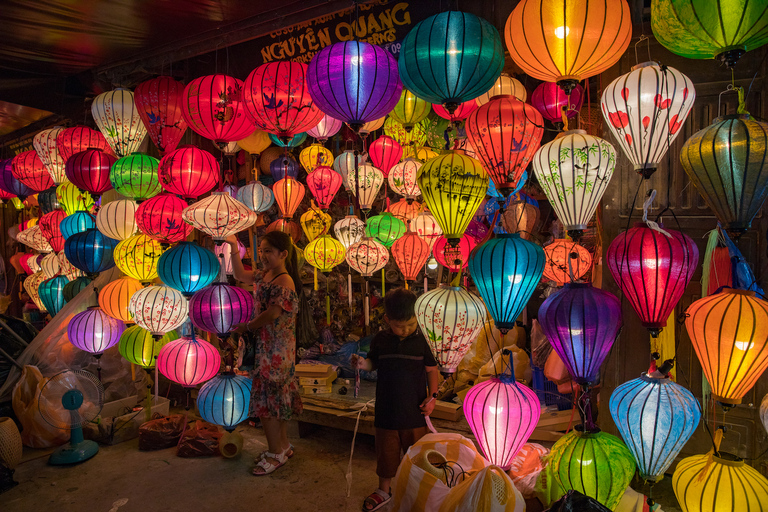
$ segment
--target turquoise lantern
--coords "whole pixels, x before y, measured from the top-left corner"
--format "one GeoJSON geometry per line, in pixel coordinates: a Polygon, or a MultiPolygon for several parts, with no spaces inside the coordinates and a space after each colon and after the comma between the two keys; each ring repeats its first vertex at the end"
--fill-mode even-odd
{"type": "Polygon", "coordinates": [[[60,227],[61,234],[65,241],[67,239],[73,234],[80,233],[92,228],[96,228],[95,217],[89,213],[84,211],[78,211],[66,216],[61,220],[60,227]]]}
{"type": "Polygon", "coordinates": [[[115,265],[113,253],[118,241],[104,235],[96,228],[91,228],[83,232],[74,234],[65,241],[64,248],[65,256],[73,266],[81,270],[87,274],[95,274],[113,267],[115,265]]]}
{"type": "Polygon", "coordinates": [[[44,280],[39,286],[38,291],[40,299],[45,306],[48,312],[53,316],[57,314],[66,303],[63,293],[63,289],[69,281],[65,276],[58,275],[50,279],[44,280]]]}
{"type": "Polygon", "coordinates": [[[405,88],[428,102],[442,105],[452,114],[461,103],[475,98],[488,91],[500,75],[504,65],[504,50],[498,31],[491,23],[472,14],[455,11],[448,11],[429,17],[413,27],[403,40],[398,63],[399,74],[405,88]]]}
{"type": "Polygon", "coordinates": [[[282,147],[294,148],[302,144],[306,140],[307,136],[306,132],[302,132],[293,136],[287,143],[279,138],[277,135],[270,133],[269,136],[270,140],[277,146],[282,147]]]}
{"type": "Polygon", "coordinates": [[[517,234],[501,234],[478,247],[470,256],[468,266],[470,274],[497,327],[504,333],[515,326],[515,322],[533,293],[543,274],[545,259],[544,251],[540,246],[523,239],[517,234]]]}
{"type": "Polygon", "coordinates": [[[197,403],[198,410],[202,418],[210,423],[223,426],[230,433],[237,425],[248,417],[252,386],[251,379],[230,373],[225,373],[213,378],[202,386],[198,394],[197,403]]]}
{"type": "Polygon", "coordinates": [[[158,261],[157,271],[160,278],[164,284],[179,291],[186,297],[190,297],[196,292],[204,288],[213,282],[219,274],[221,267],[218,259],[213,252],[202,247],[193,242],[183,241],[162,254],[158,261]]]}

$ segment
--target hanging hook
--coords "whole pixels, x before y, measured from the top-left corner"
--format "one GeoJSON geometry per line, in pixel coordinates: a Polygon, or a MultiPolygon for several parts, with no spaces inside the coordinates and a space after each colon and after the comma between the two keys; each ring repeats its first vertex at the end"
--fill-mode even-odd
{"type": "Polygon", "coordinates": [[[728,84],[725,90],[718,94],[718,106],[717,117],[721,116],[720,110],[721,112],[721,98],[723,94],[728,94],[726,93],[734,92],[738,94],[738,89],[743,89],[739,87],[739,88],[736,87],[732,84],[728,84]]]}
{"type": "Polygon", "coordinates": [[[639,64],[638,49],[638,45],[642,43],[643,41],[647,41],[648,61],[651,61],[650,44],[650,38],[644,34],[642,34],[637,41],[634,46],[635,55],[636,59],[636,64],[639,64]]]}

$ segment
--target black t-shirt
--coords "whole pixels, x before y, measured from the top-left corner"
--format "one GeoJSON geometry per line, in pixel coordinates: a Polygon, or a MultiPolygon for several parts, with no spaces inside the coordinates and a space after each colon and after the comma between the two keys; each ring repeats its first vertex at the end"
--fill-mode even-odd
{"type": "Polygon", "coordinates": [[[390,330],[381,331],[374,336],[367,356],[376,366],[378,376],[376,393],[375,416],[375,427],[393,430],[409,429],[423,427],[426,423],[419,407],[427,396],[426,366],[437,366],[436,361],[421,331],[418,328],[415,332],[402,340],[390,330]]]}

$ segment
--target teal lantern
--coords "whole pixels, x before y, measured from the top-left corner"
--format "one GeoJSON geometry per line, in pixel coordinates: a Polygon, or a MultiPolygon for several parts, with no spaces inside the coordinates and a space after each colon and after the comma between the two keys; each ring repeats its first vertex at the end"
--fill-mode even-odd
{"type": "Polygon", "coordinates": [[[65,241],[67,239],[73,234],[80,233],[92,228],[96,228],[95,217],[89,213],[84,211],[78,211],[66,216],[61,220],[60,227],[61,234],[65,241]]]}
{"type": "Polygon", "coordinates": [[[186,297],[190,297],[196,292],[204,288],[213,282],[219,274],[221,268],[219,260],[215,254],[193,242],[184,241],[164,252],[158,261],[157,271],[160,278],[166,285],[179,291],[186,297]]]}
{"type": "Polygon", "coordinates": [[[162,191],[158,176],[158,167],[159,161],[151,156],[136,152],[117,160],[112,166],[109,177],[114,189],[120,194],[140,202],[156,195],[162,191]]]}
{"type": "Polygon", "coordinates": [[[39,286],[38,291],[40,299],[45,306],[48,312],[53,316],[57,314],[66,303],[63,294],[63,290],[65,286],[69,281],[65,276],[58,275],[50,279],[44,280],[39,286]]]}
{"type": "Polygon", "coordinates": [[[390,248],[395,241],[406,233],[406,226],[404,222],[390,213],[385,211],[385,213],[371,217],[367,222],[365,230],[367,236],[374,238],[383,244],[385,247],[390,248]]]}
{"type": "Polygon", "coordinates": [[[110,238],[104,235],[96,228],[91,228],[81,233],[77,233],[71,236],[65,241],[64,248],[65,256],[73,266],[89,274],[96,274],[115,266],[113,253],[118,241],[110,238]]]}
{"type": "Polygon", "coordinates": [[[68,282],[63,289],[63,297],[65,302],[69,302],[92,282],[91,278],[84,276],[82,276],[68,282]]]}
{"type": "Polygon", "coordinates": [[[515,322],[532,295],[543,274],[545,259],[544,250],[539,246],[521,238],[519,234],[501,234],[478,247],[469,257],[469,272],[496,325],[504,333],[515,326],[515,322]]]}
{"type": "Polygon", "coordinates": [[[280,139],[277,135],[270,133],[269,136],[270,140],[277,146],[282,147],[294,148],[302,144],[306,140],[307,136],[306,132],[302,132],[295,135],[290,139],[286,142],[280,139]]]}
{"type": "Polygon", "coordinates": [[[452,114],[461,103],[477,97],[489,90],[500,75],[504,65],[504,50],[498,31],[491,23],[472,14],[454,11],[448,11],[430,17],[420,22],[407,34],[402,43],[398,64],[399,73],[404,87],[428,102],[442,105],[452,114]]]}

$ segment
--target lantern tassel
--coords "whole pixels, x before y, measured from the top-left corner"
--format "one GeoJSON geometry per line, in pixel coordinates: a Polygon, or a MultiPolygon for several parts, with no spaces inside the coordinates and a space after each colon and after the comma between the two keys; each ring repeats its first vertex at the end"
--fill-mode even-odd
{"type": "MultiPolygon", "coordinates": [[[[660,361],[675,360],[676,356],[675,347],[675,314],[673,310],[667,321],[665,328],[662,330],[657,339],[658,347],[658,351],[661,357],[660,356],[660,361]]],[[[671,369],[669,373],[669,378],[676,381],[674,369],[671,369]]]]}
{"type": "Polygon", "coordinates": [[[701,283],[702,293],[702,297],[706,296],[709,288],[710,275],[712,267],[712,256],[717,245],[718,244],[719,234],[717,229],[713,229],[706,235],[707,239],[707,243],[704,255],[701,283]]]}
{"type": "Polygon", "coordinates": [[[708,453],[707,460],[701,471],[697,477],[697,481],[702,482],[708,473],[709,468],[714,461],[715,453],[719,453],[719,449],[723,438],[723,431],[720,427],[715,431],[713,442],[714,444],[712,449],[708,453]]]}
{"type": "Polygon", "coordinates": [[[385,294],[385,274],[386,276],[385,270],[383,267],[381,270],[381,284],[382,282],[381,292],[382,298],[385,294]]]}
{"type": "Polygon", "coordinates": [[[457,272],[453,278],[451,282],[451,286],[454,287],[459,287],[461,284],[461,273],[457,272]]]}
{"type": "Polygon", "coordinates": [[[318,279],[318,273],[317,268],[314,268],[314,290],[317,291],[319,290],[318,279]]]}

